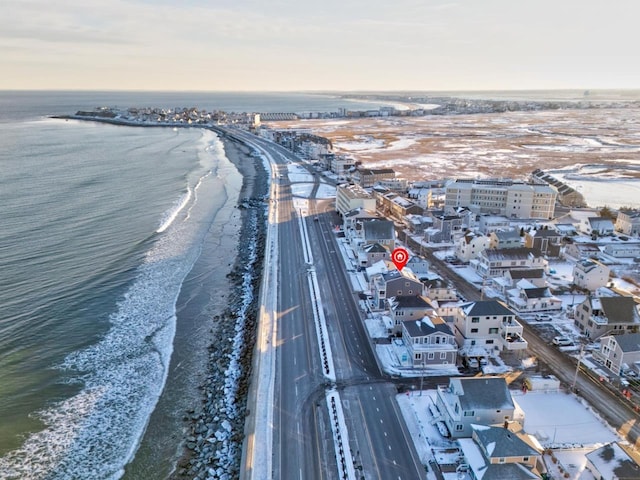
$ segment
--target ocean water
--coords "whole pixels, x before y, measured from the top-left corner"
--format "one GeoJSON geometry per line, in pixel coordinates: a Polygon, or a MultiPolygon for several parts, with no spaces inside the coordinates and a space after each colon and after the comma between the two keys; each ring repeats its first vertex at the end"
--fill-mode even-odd
{"type": "MultiPolygon", "coordinates": [[[[206,259],[192,272],[203,250],[233,253],[226,224],[231,222],[242,178],[224,154],[224,147],[214,133],[201,129],[148,129],[46,118],[101,106],[181,106],[238,111],[332,111],[346,103],[336,98],[293,94],[218,94],[59,92],[0,92],[0,321],[0,478],[30,479],[120,478],[126,465],[135,454],[146,431],[157,436],[145,443],[162,446],[169,457],[165,460],[144,444],[126,478],[160,478],[167,475],[178,452],[177,427],[166,428],[164,417],[179,417],[185,410],[178,379],[166,389],[176,334],[178,296],[184,295],[183,317],[204,315],[214,306],[190,304],[189,288],[206,295],[205,287],[225,281],[224,258],[206,259]],[[157,404],[162,411],[149,423],[157,404]]],[[[194,325],[189,332],[207,327],[194,325]]]]}

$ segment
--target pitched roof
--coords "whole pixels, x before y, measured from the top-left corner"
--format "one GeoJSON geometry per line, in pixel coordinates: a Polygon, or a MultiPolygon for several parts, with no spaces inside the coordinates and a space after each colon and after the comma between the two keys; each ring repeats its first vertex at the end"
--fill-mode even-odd
{"type": "Polygon", "coordinates": [[[513,457],[534,456],[540,453],[521,439],[518,435],[503,427],[494,427],[472,424],[471,426],[478,441],[482,446],[488,458],[513,457]]]}
{"type": "Polygon", "coordinates": [[[525,279],[534,278],[544,278],[544,269],[511,269],[507,271],[513,280],[525,279]]]}
{"type": "Polygon", "coordinates": [[[453,334],[449,326],[443,321],[437,321],[437,319],[432,320],[428,316],[421,320],[414,320],[406,321],[402,323],[403,328],[406,329],[407,333],[410,337],[423,337],[437,332],[452,336],[453,334]]]}
{"type": "Polygon", "coordinates": [[[520,239],[520,235],[518,231],[512,230],[500,230],[492,233],[501,241],[520,239]]]}
{"type": "Polygon", "coordinates": [[[503,377],[470,377],[466,378],[450,378],[451,384],[456,384],[461,388],[454,388],[456,392],[463,391],[458,396],[462,410],[466,411],[490,409],[491,410],[499,409],[503,410],[508,409],[515,409],[514,404],[508,389],[506,381],[503,377]]]}
{"type": "Polygon", "coordinates": [[[535,230],[529,233],[532,237],[541,238],[558,237],[562,237],[562,234],[552,229],[541,229],[539,230],[535,230]]]}
{"type": "Polygon", "coordinates": [[[528,288],[523,290],[525,294],[528,299],[539,298],[544,298],[551,297],[551,295],[548,288],[546,287],[542,287],[540,288],[528,288]]]}
{"type": "Polygon", "coordinates": [[[477,472],[482,476],[478,477],[482,480],[520,480],[539,479],[539,477],[522,465],[517,463],[506,463],[504,464],[490,464],[486,465],[484,471],[477,472]]]}
{"type": "Polygon", "coordinates": [[[627,353],[634,352],[640,352],[640,333],[630,333],[626,334],[620,335],[615,335],[614,338],[617,343],[623,352],[627,353]]]}
{"type": "Polygon", "coordinates": [[[606,445],[587,454],[586,457],[604,478],[614,478],[625,479],[640,478],[640,467],[636,461],[616,442],[606,445]]]}
{"type": "Polygon", "coordinates": [[[541,478],[523,465],[518,463],[498,463],[494,464],[488,463],[480,447],[475,441],[470,438],[459,438],[458,442],[471,469],[475,478],[479,480],[529,480],[541,478]]]}
{"type": "Polygon", "coordinates": [[[532,255],[535,257],[541,257],[541,253],[539,249],[523,247],[515,247],[517,248],[485,250],[481,253],[490,260],[511,260],[525,259],[532,255]]]}
{"type": "Polygon", "coordinates": [[[511,310],[502,302],[494,300],[488,300],[484,301],[480,301],[467,303],[460,306],[466,316],[487,316],[510,315],[515,315],[515,313],[511,310]]]}
{"type": "Polygon", "coordinates": [[[433,308],[430,302],[423,297],[419,296],[396,296],[389,299],[394,309],[403,308],[433,308]]]}
{"type": "Polygon", "coordinates": [[[388,251],[383,246],[378,243],[373,243],[368,245],[367,245],[362,249],[367,253],[384,253],[388,251]]]}
{"type": "Polygon", "coordinates": [[[365,240],[384,240],[395,239],[395,234],[393,221],[372,219],[363,222],[364,234],[365,240]]]}
{"type": "Polygon", "coordinates": [[[633,298],[629,296],[617,296],[615,297],[601,297],[599,298],[602,310],[603,310],[608,320],[608,323],[640,323],[640,316],[637,309],[637,305],[633,298]]]}

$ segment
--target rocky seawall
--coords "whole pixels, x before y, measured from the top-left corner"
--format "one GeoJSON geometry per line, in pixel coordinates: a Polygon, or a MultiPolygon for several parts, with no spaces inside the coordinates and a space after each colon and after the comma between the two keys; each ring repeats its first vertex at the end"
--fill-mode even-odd
{"type": "Polygon", "coordinates": [[[259,291],[262,273],[266,232],[266,207],[265,200],[268,190],[268,177],[261,160],[250,156],[250,149],[243,144],[228,138],[223,138],[226,155],[243,175],[243,184],[238,204],[242,217],[236,261],[232,270],[227,276],[231,285],[231,294],[225,311],[211,320],[216,329],[214,340],[210,346],[205,381],[200,385],[201,403],[185,413],[184,419],[188,424],[184,453],[172,477],[176,479],[234,479],[240,476],[240,463],[245,424],[247,395],[250,378],[259,307],[259,291]]]}

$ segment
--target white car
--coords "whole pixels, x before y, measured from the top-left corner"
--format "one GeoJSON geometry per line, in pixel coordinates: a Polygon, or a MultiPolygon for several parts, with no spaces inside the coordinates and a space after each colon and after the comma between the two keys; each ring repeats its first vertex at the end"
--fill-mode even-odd
{"type": "Polygon", "coordinates": [[[561,336],[557,336],[553,338],[553,344],[559,346],[569,346],[573,344],[573,342],[567,337],[561,336]]]}

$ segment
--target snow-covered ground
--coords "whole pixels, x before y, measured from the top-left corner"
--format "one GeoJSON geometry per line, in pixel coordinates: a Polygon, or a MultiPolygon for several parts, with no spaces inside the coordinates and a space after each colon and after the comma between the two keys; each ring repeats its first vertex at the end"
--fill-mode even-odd
{"type": "Polygon", "coordinates": [[[335,186],[323,183],[320,183],[318,190],[316,194],[316,198],[320,199],[335,198],[336,196],[336,188],[335,186]]]}
{"type": "Polygon", "coordinates": [[[288,177],[292,183],[305,182],[314,182],[313,176],[303,167],[296,164],[290,163],[287,165],[288,173],[288,177]]]}

